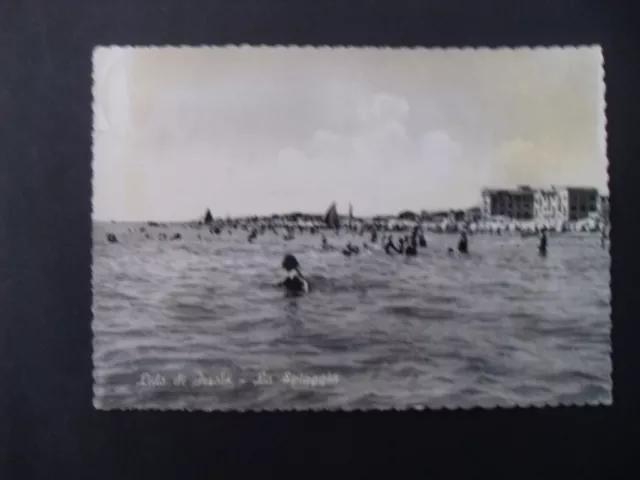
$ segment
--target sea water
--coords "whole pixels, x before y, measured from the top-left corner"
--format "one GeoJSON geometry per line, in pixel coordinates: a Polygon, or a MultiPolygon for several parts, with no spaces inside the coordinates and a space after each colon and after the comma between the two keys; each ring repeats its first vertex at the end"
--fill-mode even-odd
{"type": "MultiPolygon", "coordinates": [[[[144,226],[150,238],[135,224],[94,224],[93,256],[95,403],[99,408],[230,409],[386,408],[607,403],[611,401],[609,255],[597,234],[567,234],[550,236],[547,257],[538,255],[536,239],[510,235],[470,235],[469,257],[446,253],[457,241],[456,235],[428,234],[428,247],[412,258],[386,255],[380,248],[350,257],[320,248],[321,235],[299,234],[289,242],[269,231],[249,244],[246,231],[223,229],[220,235],[179,225],[164,228],[144,226]],[[285,277],[280,265],[284,253],[295,253],[314,290],[307,296],[287,299],[275,285],[285,277]],[[160,233],[182,235],[178,240],[157,240],[160,233]],[[116,233],[119,243],[107,243],[106,233],[116,233]]],[[[340,248],[350,241],[362,249],[369,236],[330,233],[327,240],[340,248]]]]}

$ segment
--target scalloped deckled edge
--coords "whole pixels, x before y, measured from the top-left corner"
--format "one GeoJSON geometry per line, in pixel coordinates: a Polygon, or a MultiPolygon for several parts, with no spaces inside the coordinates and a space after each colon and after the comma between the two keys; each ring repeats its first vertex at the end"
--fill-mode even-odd
{"type": "Polygon", "coordinates": [[[90,282],[91,304],[90,328],[91,334],[92,388],[92,405],[98,410],[100,410],[96,401],[96,380],[95,376],[96,366],[96,345],[95,347],[96,338],[94,329],[95,309],[95,285],[94,262],[94,200],[95,195],[94,188],[94,178],[95,174],[94,170],[95,148],[96,100],[96,94],[97,84],[95,76],[95,59],[97,51],[100,47],[93,47],[91,57],[91,147],[90,170],[90,183],[89,187],[90,193],[90,209],[89,228],[90,236],[89,240],[90,244],[89,248],[90,268],[90,282]]]}
{"type": "Polygon", "coordinates": [[[611,190],[610,163],[608,153],[608,125],[606,91],[606,71],[603,50],[600,44],[551,45],[487,46],[442,47],[414,46],[331,45],[290,44],[256,44],[242,43],[236,44],[208,45],[204,44],[154,45],[109,44],[97,45],[92,49],[91,74],[92,79],[91,94],[92,98],[91,159],[90,192],[91,196],[90,241],[91,275],[91,318],[90,322],[92,357],[92,404],[97,411],[106,412],[170,412],[247,413],[316,412],[343,412],[347,413],[386,412],[458,411],[527,410],[545,408],[606,408],[612,406],[614,399],[614,364],[612,340],[613,329],[612,314],[612,300],[613,296],[612,283],[613,259],[611,253],[611,236],[613,225],[609,225],[608,251],[609,257],[609,321],[610,397],[609,401],[589,401],[575,402],[545,401],[526,403],[519,403],[507,400],[501,402],[440,405],[432,400],[420,406],[393,407],[375,406],[367,408],[346,406],[333,408],[329,407],[241,408],[218,406],[207,408],[175,408],[168,406],[163,408],[138,406],[108,408],[101,405],[101,401],[96,394],[98,387],[95,378],[95,332],[93,326],[95,314],[93,257],[94,169],[95,125],[96,81],[94,74],[95,55],[97,50],[115,48],[130,50],[205,49],[252,49],[261,48],[275,50],[305,49],[312,50],[414,50],[434,52],[460,52],[474,51],[478,52],[515,51],[525,50],[546,51],[575,49],[598,48],[600,52],[601,90],[600,102],[603,115],[602,133],[604,137],[605,154],[607,161],[607,184],[609,192],[609,210],[611,203],[611,190]]]}
{"type": "Polygon", "coordinates": [[[100,412],[152,412],[223,413],[266,413],[270,414],[296,412],[329,413],[407,412],[454,412],[458,411],[467,412],[475,411],[514,410],[531,410],[561,408],[610,408],[613,402],[582,402],[578,403],[558,402],[535,402],[524,404],[510,402],[506,403],[476,404],[464,405],[458,404],[438,406],[431,406],[427,404],[423,406],[391,407],[337,407],[333,408],[329,407],[245,408],[222,407],[202,408],[176,408],[168,407],[164,408],[135,406],[110,408],[98,407],[94,401],[94,408],[100,412]]]}
{"type": "Polygon", "coordinates": [[[601,134],[604,136],[604,152],[606,160],[606,166],[608,197],[608,228],[607,251],[609,258],[609,333],[608,340],[610,364],[609,381],[610,379],[610,401],[606,405],[613,405],[615,398],[614,367],[613,330],[614,327],[613,322],[613,257],[611,253],[611,235],[613,227],[611,220],[611,177],[610,172],[611,166],[609,156],[608,127],[608,113],[606,75],[606,63],[602,46],[598,46],[600,51],[600,66],[601,72],[600,86],[602,90],[599,99],[601,103],[600,107],[603,115],[603,122],[601,134]]]}
{"type": "Polygon", "coordinates": [[[465,52],[472,51],[476,52],[517,51],[523,50],[542,51],[574,50],[578,49],[597,48],[602,52],[602,46],[597,43],[589,43],[570,45],[528,45],[524,44],[516,46],[503,45],[494,47],[486,46],[474,46],[470,45],[461,47],[423,46],[391,46],[359,45],[353,44],[332,46],[328,44],[315,45],[307,44],[260,44],[241,43],[237,44],[183,44],[173,45],[169,44],[157,45],[111,44],[102,44],[93,46],[92,57],[97,49],[119,48],[125,50],[179,50],[186,49],[239,50],[243,49],[294,50],[318,50],[322,51],[331,50],[361,50],[392,51],[405,50],[449,53],[454,52],[465,52]]]}

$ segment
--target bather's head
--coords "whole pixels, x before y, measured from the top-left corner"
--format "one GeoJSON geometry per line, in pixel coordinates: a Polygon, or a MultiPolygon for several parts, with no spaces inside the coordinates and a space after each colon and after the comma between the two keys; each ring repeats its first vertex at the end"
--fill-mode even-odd
{"type": "Polygon", "coordinates": [[[282,262],[282,268],[288,272],[295,270],[299,268],[299,264],[295,256],[291,254],[286,254],[282,262]]]}

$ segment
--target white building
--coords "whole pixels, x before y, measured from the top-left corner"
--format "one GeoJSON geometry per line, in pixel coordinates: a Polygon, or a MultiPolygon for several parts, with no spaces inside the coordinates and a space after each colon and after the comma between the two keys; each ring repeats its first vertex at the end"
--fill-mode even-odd
{"type": "Polygon", "coordinates": [[[534,219],[536,223],[547,224],[568,221],[569,217],[569,205],[568,207],[569,198],[567,189],[559,189],[554,186],[549,189],[538,189],[534,191],[534,219]]]}
{"type": "Polygon", "coordinates": [[[596,188],[586,187],[553,187],[542,189],[533,189],[526,186],[522,186],[515,189],[489,190],[483,190],[483,215],[487,218],[492,218],[498,216],[505,216],[514,220],[525,221],[530,220],[539,225],[556,225],[568,222],[574,222],[589,217],[594,213],[603,210],[602,205],[603,201],[596,188]]]}

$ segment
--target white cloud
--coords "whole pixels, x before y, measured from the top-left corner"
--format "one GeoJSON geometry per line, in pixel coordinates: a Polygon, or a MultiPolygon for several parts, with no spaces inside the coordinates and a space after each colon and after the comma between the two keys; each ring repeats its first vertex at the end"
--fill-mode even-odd
{"type": "Polygon", "coordinates": [[[460,178],[459,166],[463,156],[462,146],[441,129],[426,132],[418,141],[412,143],[407,132],[409,106],[404,98],[384,93],[378,93],[359,100],[355,114],[358,121],[354,133],[347,135],[322,129],[313,134],[307,147],[302,150],[287,148],[278,153],[278,168],[286,171],[291,183],[297,175],[303,175],[304,166],[313,166],[313,175],[305,177],[305,189],[320,190],[329,183],[332,187],[331,196],[326,197],[327,202],[339,199],[343,203],[351,201],[369,206],[378,202],[377,209],[382,212],[392,212],[400,208],[402,203],[423,193],[445,192],[457,182],[461,184],[465,181],[460,178]],[[357,184],[369,186],[368,196],[358,192],[357,184]],[[323,164],[339,164],[339,173],[333,168],[322,168],[323,164]],[[380,175],[378,169],[384,169],[385,175],[380,175]],[[422,182],[416,183],[414,178],[420,178],[422,182]]]}

